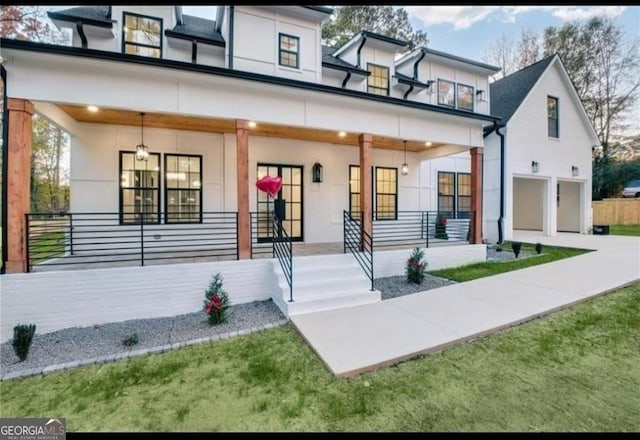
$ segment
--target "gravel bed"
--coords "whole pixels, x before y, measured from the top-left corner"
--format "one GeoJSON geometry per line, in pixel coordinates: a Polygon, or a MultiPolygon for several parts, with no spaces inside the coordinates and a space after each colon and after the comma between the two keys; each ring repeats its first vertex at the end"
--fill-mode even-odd
{"type": "MultiPolygon", "coordinates": [[[[274,325],[287,319],[271,300],[233,305],[228,310],[228,323],[210,327],[204,311],[164,318],[142,319],[111,323],[89,327],[76,327],[48,333],[35,335],[27,359],[21,363],[15,354],[10,340],[0,345],[0,376],[21,371],[42,371],[45,367],[107,356],[117,356],[138,351],[216,336],[235,335],[239,332],[246,333],[274,325]],[[131,347],[124,347],[122,340],[136,332],[139,337],[139,343],[131,347]]],[[[441,287],[456,283],[450,280],[426,274],[422,284],[408,283],[404,275],[375,279],[376,288],[381,291],[382,300],[388,299],[441,287]]],[[[515,256],[511,250],[504,249],[499,252],[493,246],[487,246],[487,260],[496,262],[514,260],[515,256]]],[[[518,259],[538,256],[538,254],[522,251],[518,259]]]]}
{"type": "Polygon", "coordinates": [[[259,328],[287,319],[272,300],[267,300],[229,306],[227,323],[214,326],[208,325],[206,312],[202,311],[167,318],[139,319],[80,328],[76,327],[43,334],[36,333],[26,360],[21,363],[15,354],[10,340],[0,345],[0,376],[16,371],[29,370],[53,365],[105,356],[115,355],[203,338],[259,328]],[[138,333],[139,343],[129,348],[123,345],[122,340],[134,333],[138,333]]]}

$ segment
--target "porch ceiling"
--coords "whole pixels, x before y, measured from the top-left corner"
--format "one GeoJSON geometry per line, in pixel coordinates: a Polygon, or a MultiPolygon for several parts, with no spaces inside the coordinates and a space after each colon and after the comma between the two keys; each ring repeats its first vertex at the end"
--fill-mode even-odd
{"type": "MultiPolygon", "coordinates": [[[[256,121],[256,127],[250,129],[250,135],[302,140],[354,146],[358,146],[358,137],[360,133],[353,133],[347,132],[346,136],[340,137],[337,130],[329,130],[287,126],[256,121]]],[[[144,123],[145,127],[218,133],[235,133],[235,120],[174,114],[145,112],[144,123]]],[[[140,124],[139,112],[128,110],[102,108],[97,112],[89,112],[85,106],[58,104],[61,109],[71,117],[78,122],[136,126],[140,124]]],[[[404,151],[403,139],[373,135],[373,148],[404,151]]],[[[446,144],[433,142],[427,146],[428,139],[419,141],[413,140],[407,140],[407,151],[414,152],[420,152],[445,145],[446,144]]]]}

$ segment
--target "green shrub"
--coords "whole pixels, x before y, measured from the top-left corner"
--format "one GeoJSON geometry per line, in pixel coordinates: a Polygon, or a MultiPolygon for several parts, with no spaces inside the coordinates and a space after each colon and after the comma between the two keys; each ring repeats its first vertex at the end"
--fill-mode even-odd
{"type": "Polygon", "coordinates": [[[122,344],[127,347],[130,347],[138,344],[139,340],[139,336],[138,333],[134,333],[122,339],[122,344]]]}
{"type": "Polygon", "coordinates": [[[27,357],[32,341],[34,335],[36,330],[36,324],[19,324],[14,327],[14,335],[12,343],[15,353],[18,357],[20,361],[24,361],[27,357]]]}
{"type": "Polygon", "coordinates": [[[521,250],[522,243],[518,242],[512,242],[511,246],[516,258],[518,258],[519,255],[521,250]]]}
{"type": "Polygon", "coordinates": [[[536,254],[541,254],[543,248],[542,244],[538,242],[538,243],[535,244],[535,251],[538,253],[536,254]]]}
{"type": "Polygon", "coordinates": [[[440,214],[437,218],[435,225],[435,238],[448,240],[448,235],[446,231],[447,219],[445,216],[441,215],[440,214]]]}
{"type": "Polygon", "coordinates": [[[405,270],[407,277],[408,282],[417,284],[421,284],[424,279],[426,270],[428,263],[425,261],[423,261],[424,255],[424,251],[416,246],[413,251],[405,266],[405,270]]]}
{"type": "Polygon", "coordinates": [[[210,325],[215,325],[227,322],[227,310],[230,304],[227,292],[223,290],[222,285],[223,281],[220,273],[216,273],[213,277],[205,293],[204,309],[208,316],[208,321],[210,325]]]}

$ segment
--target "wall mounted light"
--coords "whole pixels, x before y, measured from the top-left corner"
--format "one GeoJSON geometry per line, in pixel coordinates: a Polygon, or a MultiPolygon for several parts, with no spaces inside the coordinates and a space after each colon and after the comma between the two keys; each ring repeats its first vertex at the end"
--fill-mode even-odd
{"type": "Polygon", "coordinates": [[[476,91],[476,101],[479,102],[485,102],[487,101],[486,96],[485,90],[484,90],[481,89],[476,91]]]}
{"type": "Polygon", "coordinates": [[[406,156],[407,141],[405,140],[403,141],[404,145],[404,162],[401,167],[401,174],[404,175],[408,175],[409,169],[409,167],[407,163],[406,156]]]}
{"type": "Polygon", "coordinates": [[[312,170],[312,182],[317,183],[321,183],[323,180],[323,166],[319,163],[317,162],[313,165],[312,170]]]}
{"type": "Polygon", "coordinates": [[[144,131],[143,120],[146,113],[140,112],[141,120],[141,143],[136,146],[136,160],[147,160],[149,156],[148,147],[144,143],[144,134],[143,129],[144,131]]]}
{"type": "Polygon", "coordinates": [[[538,173],[539,169],[539,163],[536,161],[532,161],[531,164],[532,169],[532,173],[538,173]]]}
{"type": "Polygon", "coordinates": [[[579,175],[579,168],[577,166],[573,165],[571,169],[572,171],[572,176],[575,177],[579,175]]]}

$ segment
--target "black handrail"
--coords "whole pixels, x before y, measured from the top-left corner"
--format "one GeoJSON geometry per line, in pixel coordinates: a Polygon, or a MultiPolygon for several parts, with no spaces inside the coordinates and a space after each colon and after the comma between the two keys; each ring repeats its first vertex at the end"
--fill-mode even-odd
{"type": "Polygon", "coordinates": [[[373,242],[372,238],[362,227],[362,213],[359,213],[359,221],[355,220],[350,212],[343,211],[343,230],[344,242],[343,246],[344,252],[348,249],[354,257],[370,280],[371,286],[370,290],[374,291],[374,276],[373,253],[373,242]]]}
{"type": "Polygon", "coordinates": [[[289,286],[290,294],[289,302],[293,302],[293,272],[292,249],[292,242],[285,229],[274,215],[272,222],[272,229],[273,257],[278,259],[286,280],[289,286]]]}
{"type": "Polygon", "coordinates": [[[119,213],[95,213],[32,213],[26,214],[26,237],[27,271],[37,266],[55,266],[59,269],[76,267],[80,264],[94,267],[120,265],[147,265],[169,260],[194,261],[205,259],[217,261],[238,259],[238,212],[202,212],[193,223],[160,223],[165,217],[163,212],[159,219],[157,214],[143,214],[132,222],[123,224],[119,213]],[[145,221],[139,221],[143,216],[145,221]]]}

